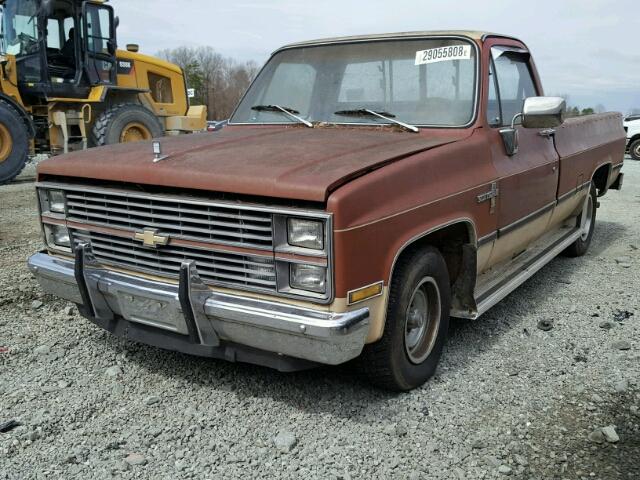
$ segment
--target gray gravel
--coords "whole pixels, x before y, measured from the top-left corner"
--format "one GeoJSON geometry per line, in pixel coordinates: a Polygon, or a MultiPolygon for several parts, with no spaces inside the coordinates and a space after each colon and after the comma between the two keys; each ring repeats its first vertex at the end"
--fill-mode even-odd
{"type": "Polygon", "coordinates": [[[0,424],[15,418],[23,425],[0,435],[0,479],[205,478],[318,478],[481,479],[506,478],[539,479],[640,479],[640,222],[640,163],[627,161],[625,191],[602,198],[598,226],[589,255],[581,259],[557,259],[477,322],[456,321],[439,373],[427,386],[408,394],[394,395],[372,389],[348,366],[285,375],[262,368],[195,358],[118,340],[81,319],[73,306],[40,293],[24,262],[40,245],[32,183],[20,183],[0,188],[0,424]],[[537,328],[541,320],[551,321],[551,331],[537,328]]]}

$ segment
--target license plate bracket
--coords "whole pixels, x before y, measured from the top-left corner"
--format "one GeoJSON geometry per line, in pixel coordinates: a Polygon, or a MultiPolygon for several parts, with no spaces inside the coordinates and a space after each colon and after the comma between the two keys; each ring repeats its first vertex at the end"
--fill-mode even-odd
{"type": "Polygon", "coordinates": [[[121,311],[122,316],[127,320],[167,330],[186,335],[188,332],[182,311],[176,307],[174,303],[168,300],[124,292],[119,292],[117,296],[121,311]]]}

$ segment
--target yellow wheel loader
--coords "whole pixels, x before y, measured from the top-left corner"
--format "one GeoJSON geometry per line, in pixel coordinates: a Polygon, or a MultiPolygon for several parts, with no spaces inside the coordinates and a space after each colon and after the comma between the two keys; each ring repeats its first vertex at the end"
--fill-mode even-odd
{"type": "Polygon", "coordinates": [[[180,67],[153,57],[139,54],[137,45],[128,45],[126,50],[118,50],[116,33],[118,22],[112,7],[102,0],[0,0],[2,27],[0,41],[0,184],[7,183],[18,175],[31,155],[42,154],[54,155],[71,151],[110,144],[146,140],[165,135],[175,135],[205,130],[207,113],[204,106],[189,106],[185,77],[180,67]]]}

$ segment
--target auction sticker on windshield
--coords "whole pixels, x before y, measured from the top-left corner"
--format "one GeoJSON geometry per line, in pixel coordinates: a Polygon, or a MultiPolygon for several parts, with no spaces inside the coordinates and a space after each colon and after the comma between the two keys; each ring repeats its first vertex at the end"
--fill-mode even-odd
{"type": "Polygon", "coordinates": [[[415,65],[421,65],[445,61],[458,60],[471,60],[471,45],[451,45],[453,46],[448,46],[429,49],[416,52],[415,65]]]}

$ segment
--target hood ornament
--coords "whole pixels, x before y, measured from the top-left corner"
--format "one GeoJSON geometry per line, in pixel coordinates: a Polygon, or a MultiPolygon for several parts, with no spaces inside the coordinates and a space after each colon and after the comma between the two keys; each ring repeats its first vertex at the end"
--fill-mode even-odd
{"type": "Polygon", "coordinates": [[[153,152],[154,156],[153,163],[157,163],[168,158],[170,156],[166,155],[162,155],[162,147],[160,142],[158,141],[153,141],[152,145],[153,147],[153,152]]]}

